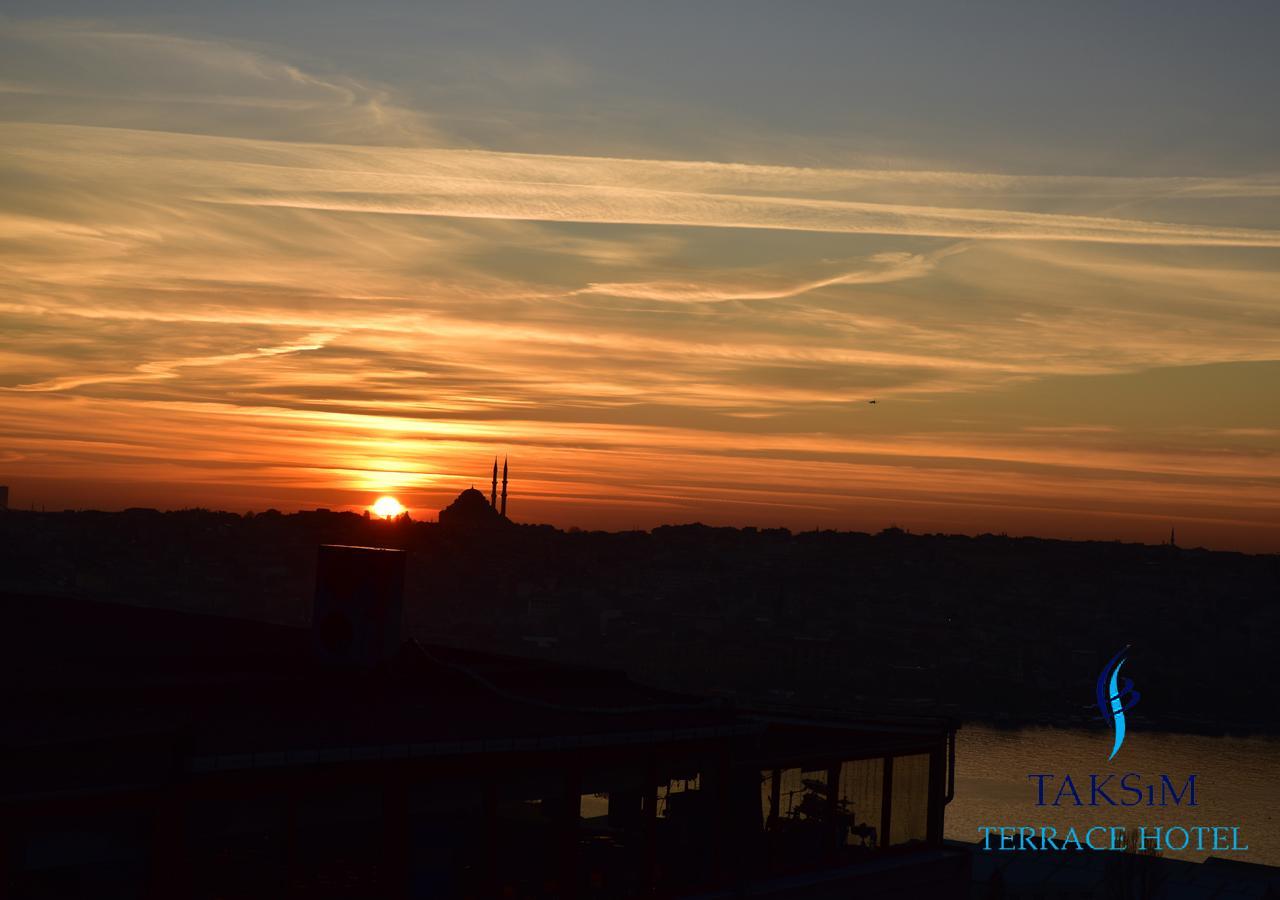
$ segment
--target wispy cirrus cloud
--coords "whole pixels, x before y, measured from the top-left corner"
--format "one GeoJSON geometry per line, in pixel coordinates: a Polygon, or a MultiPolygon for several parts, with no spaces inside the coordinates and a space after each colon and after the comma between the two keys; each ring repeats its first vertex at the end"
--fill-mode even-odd
{"type": "Polygon", "coordinates": [[[1227,535],[1256,531],[1280,503],[1268,422],[1250,386],[1280,353],[1276,302],[1280,182],[1271,174],[1147,178],[957,171],[898,164],[847,169],[461,148],[437,127],[459,111],[412,110],[389,88],[226,43],[77,23],[7,23],[0,45],[0,429],[14,476],[69,482],[88,468],[115,484],[167,483],[196,503],[341,505],[368,491],[404,490],[415,507],[444,503],[473,458],[502,443],[522,460],[527,518],[631,525],[680,518],[872,527],[889,521],[963,529],[1059,526],[1097,534],[1175,510],[1227,535]],[[1220,410],[1185,412],[1152,387],[1193,366],[1222,366],[1220,410]],[[1098,399],[1094,410],[1074,402],[1075,390],[1098,399]]]}
{"type": "Polygon", "coordinates": [[[114,27],[101,22],[56,20],[30,21],[0,19],[0,108],[8,119],[106,125],[128,122],[134,128],[266,138],[337,140],[352,143],[419,142],[435,134],[424,116],[395,103],[386,87],[339,75],[318,75],[255,50],[222,41],[114,27]]]}
{"type": "Polygon", "coordinates": [[[6,389],[23,392],[44,392],[63,391],[88,385],[111,384],[174,378],[179,377],[181,369],[197,367],[214,367],[279,355],[321,349],[334,336],[329,334],[310,334],[296,342],[273,347],[261,347],[250,351],[164,360],[141,363],[128,372],[75,375],[60,377],[40,382],[16,385],[6,389]]]}
{"type": "Polygon", "coordinates": [[[776,300],[793,298],[826,287],[857,284],[884,284],[906,279],[923,277],[933,270],[938,254],[925,255],[900,253],[879,253],[868,259],[865,267],[803,282],[770,286],[769,282],[775,278],[770,272],[756,272],[753,278],[746,277],[750,273],[736,273],[742,280],[735,284],[660,281],[623,283],[615,282],[591,283],[573,293],[578,294],[592,294],[669,302],[711,302],[727,300],[776,300]]]}
{"type": "MultiPolygon", "coordinates": [[[[3,129],[19,166],[26,159],[72,167],[85,174],[110,172],[119,177],[136,177],[158,188],[181,191],[187,200],[234,205],[457,218],[803,231],[965,239],[1042,240],[1187,246],[1280,247],[1280,231],[1009,209],[807,197],[825,187],[802,175],[790,186],[769,167],[753,192],[698,188],[689,175],[690,166],[709,183],[722,168],[725,180],[747,181],[740,165],[536,156],[465,150],[416,150],[312,145],[118,130],[92,134],[70,126],[8,125],[3,129]],[[88,159],[74,150],[86,140],[98,150],[88,159]]],[[[874,184],[883,191],[894,172],[874,184]]]]}

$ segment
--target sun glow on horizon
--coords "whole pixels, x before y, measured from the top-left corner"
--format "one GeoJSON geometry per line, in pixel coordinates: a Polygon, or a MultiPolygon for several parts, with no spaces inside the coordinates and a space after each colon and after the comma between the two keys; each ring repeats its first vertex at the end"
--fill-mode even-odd
{"type": "Polygon", "coordinates": [[[489,16],[455,0],[370,17],[364,7],[322,2],[333,28],[305,28],[270,4],[251,19],[179,0],[180,14],[85,12],[73,0],[49,0],[0,17],[0,148],[0,305],[0,484],[11,485],[10,506],[341,510],[391,523],[406,513],[426,524],[470,483],[501,510],[491,465],[512,452],[511,510],[518,521],[613,531],[698,521],[712,525],[1009,534],[1092,540],[1163,541],[1175,521],[1180,543],[1263,553],[1280,551],[1280,436],[1273,395],[1280,380],[1280,118],[1256,115],[1273,13],[1211,9],[1163,22],[1158,40],[1135,30],[1125,8],[1080,22],[1063,3],[951,16],[945,29],[905,11],[869,30],[847,3],[797,21],[780,7],[744,19],[726,41],[720,10],[636,11],[645,38],[679,29],[679,53],[637,53],[634,28],[557,0],[489,16]],[[984,66],[952,67],[977,40],[1009,48],[984,66]],[[781,27],[806,53],[772,53],[767,73],[748,47],[774,46],[781,27]],[[1081,68],[1079,28],[1112,35],[1081,68]],[[1184,63],[1195,93],[1169,75],[1184,63]]]}
{"type": "Polygon", "coordinates": [[[393,518],[399,516],[408,510],[395,498],[390,496],[382,496],[375,501],[369,509],[373,514],[382,518],[393,518]]]}

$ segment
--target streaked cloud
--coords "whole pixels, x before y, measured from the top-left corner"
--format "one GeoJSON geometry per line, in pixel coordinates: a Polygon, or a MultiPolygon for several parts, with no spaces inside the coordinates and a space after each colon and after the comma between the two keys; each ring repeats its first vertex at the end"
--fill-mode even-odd
{"type": "MultiPolygon", "coordinates": [[[[231,43],[87,23],[8,22],[0,35],[0,391],[1,479],[73,496],[242,507],[362,504],[365,493],[399,491],[415,510],[438,509],[497,446],[519,459],[521,516],[566,524],[647,525],[687,519],[872,528],[896,521],[909,527],[1138,536],[1171,517],[1222,544],[1275,546],[1277,422],[1257,392],[1280,357],[1280,217],[1275,173],[1141,177],[960,171],[903,161],[838,168],[523,152],[464,146],[440,127],[468,110],[414,108],[393,88],[231,43]],[[1214,406],[1187,384],[1213,385],[1214,406]],[[99,481],[77,494],[85,471],[99,481]]],[[[550,87],[586,77],[571,59],[530,51],[550,87]]]]}
{"type": "Polygon", "coordinates": [[[134,128],[266,138],[341,140],[345,142],[417,142],[433,135],[425,117],[395,104],[386,88],[347,77],[317,75],[248,48],[214,40],[118,28],[95,22],[0,20],[0,101],[8,119],[106,125],[128,122],[134,128]]]}
{"type": "Polygon", "coordinates": [[[9,390],[24,391],[62,391],[93,384],[106,384],[174,378],[179,377],[179,370],[192,367],[219,366],[287,353],[321,349],[333,335],[313,334],[298,342],[274,347],[258,348],[252,351],[208,356],[155,361],[139,364],[131,372],[92,374],[62,377],[35,383],[17,385],[9,390]]]}
{"type": "Polygon", "coordinates": [[[882,284],[927,275],[934,267],[934,260],[918,254],[898,253],[880,253],[869,259],[867,267],[805,282],[768,287],[773,273],[761,272],[736,284],[703,284],[691,282],[592,283],[574,293],[675,302],[712,302],[726,300],[775,300],[792,298],[826,287],[851,284],[882,284]]]}
{"type": "MultiPolygon", "coordinates": [[[[688,163],[521,155],[464,150],[431,150],[299,144],[112,129],[109,133],[89,132],[78,126],[6,125],[3,133],[19,166],[28,160],[68,167],[73,172],[139,179],[156,189],[177,190],[189,200],[210,203],[344,212],[550,222],[785,230],[966,239],[1007,239],[1202,246],[1280,247],[1280,231],[981,207],[953,207],[896,202],[819,199],[788,190],[785,181],[773,181],[774,194],[761,193],[771,182],[762,178],[751,193],[695,188],[688,163]],[[87,141],[96,148],[92,157],[78,152],[87,141]]],[[[727,178],[740,178],[745,167],[704,163],[694,170],[713,182],[722,168],[727,178]]],[[[840,180],[824,185],[802,177],[805,191],[833,190],[840,180]]]]}

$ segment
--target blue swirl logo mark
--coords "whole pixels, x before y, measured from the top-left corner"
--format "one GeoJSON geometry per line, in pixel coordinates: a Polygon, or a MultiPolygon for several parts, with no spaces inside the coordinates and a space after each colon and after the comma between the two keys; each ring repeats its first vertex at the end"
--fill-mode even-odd
{"type": "Polygon", "coordinates": [[[1120,676],[1120,671],[1126,659],[1130,646],[1126,645],[1108,663],[1099,675],[1096,686],[1097,703],[1104,719],[1110,723],[1114,729],[1114,745],[1108,760],[1113,759],[1123,743],[1126,731],[1125,712],[1133,707],[1141,699],[1141,694],[1134,689],[1134,681],[1130,678],[1120,676]]]}

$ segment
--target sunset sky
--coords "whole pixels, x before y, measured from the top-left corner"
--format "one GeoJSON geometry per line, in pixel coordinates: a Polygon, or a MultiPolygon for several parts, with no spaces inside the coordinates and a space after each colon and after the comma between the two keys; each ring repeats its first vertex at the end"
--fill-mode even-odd
{"type": "Polygon", "coordinates": [[[511,456],[511,514],[516,520],[617,529],[671,522],[1013,534],[1161,541],[1176,524],[1180,544],[1280,552],[1280,117],[1276,113],[1280,5],[1230,4],[700,3],[118,3],[17,0],[0,19],[0,479],[17,507],[361,508],[388,493],[428,520],[464,486],[486,487],[493,456],[511,456]]]}

